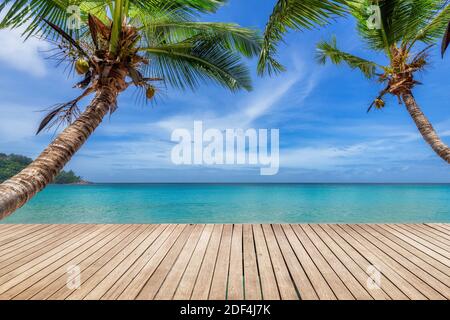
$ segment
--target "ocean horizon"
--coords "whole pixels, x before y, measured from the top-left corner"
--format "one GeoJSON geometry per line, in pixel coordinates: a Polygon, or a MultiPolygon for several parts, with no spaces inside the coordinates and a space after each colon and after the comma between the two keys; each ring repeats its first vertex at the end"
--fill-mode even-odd
{"type": "Polygon", "coordinates": [[[2,223],[246,223],[399,223],[450,222],[450,184],[446,183],[95,183],[87,185],[50,185],[27,204],[13,215],[5,219],[2,223]]]}

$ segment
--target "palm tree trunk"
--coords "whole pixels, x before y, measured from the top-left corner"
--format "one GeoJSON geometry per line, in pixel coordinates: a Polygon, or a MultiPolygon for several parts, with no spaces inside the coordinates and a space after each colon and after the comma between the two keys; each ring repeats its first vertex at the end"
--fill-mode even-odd
{"type": "Polygon", "coordinates": [[[100,87],[90,105],[82,115],[72,124],[68,127],[29,165],[19,173],[13,177],[0,184],[0,219],[4,218],[22,206],[50,183],[85,142],[92,133],[100,124],[112,105],[115,105],[118,92],[114,85],[100,87]]]}
{"type": "Polygon", "coordinates": [[[445,161],[450,164],[450,149],[440,138],[437,134],[432,125],[427,118],[423,113],[420,108],[417,104],[411,92],[408,92],[402,95],[403,100],[410,115],[414,121],[419,131],[424,139],[439,156],[445,161]]]}

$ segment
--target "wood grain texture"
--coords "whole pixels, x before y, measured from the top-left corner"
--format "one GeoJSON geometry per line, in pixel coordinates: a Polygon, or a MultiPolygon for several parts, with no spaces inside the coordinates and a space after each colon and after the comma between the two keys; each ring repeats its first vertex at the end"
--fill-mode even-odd
{"type": "Polygon", "coordinates": [[[419,224],[219,224],[177,225],[173,224],[149,225],[130,224],[126,225],[0,225],[0,300],[15,299],[107,299],[181,299],[257,300],[334,299],[384,300],[391,299],[450,299],[450,224],[419,224]],[[79,266],[80,287],[69,286],[70,279],[69,266],[79,266]]]}

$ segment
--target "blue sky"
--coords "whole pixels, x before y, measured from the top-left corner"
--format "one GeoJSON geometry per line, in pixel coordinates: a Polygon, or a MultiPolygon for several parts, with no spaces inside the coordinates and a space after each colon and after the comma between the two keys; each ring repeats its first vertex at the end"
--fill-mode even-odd
{"type": "MultiPolygon", "coordinates": [[[[99,182],[450,182],[450,172],[447,165],[437,157],[421,138],[407,112],[394,98],[389,98],[387,107],[382,111],[366,112],[367,106],[380,90],[379,84],[365,79],[359,72],[342,67],[318,65],[314,60],[315,44],[321,39],[336,34],[340,48],[383,63],[383,59],[370,53],[358,38],[352,20],[340,20],[330,28],[309,32],[290,33],[286,38],[286,44],[280,45],[280,60],[289,71],[275,77],[258,78],[255,72],[256,60],[248,61],[254,80],[254,91],[231,93],[214,85],[204,85],[195,92],[184,92],[168,88],[155,106],[144,106],[137,102],[133,90],[124,94],[119,101],[119,110],[106,120],[65,168],[74,170],[88,180],[99,182]],[[175,166],[170,162],[170,154],[173,144],[169,139],[174,128],[192,128],[194,120],[203,120],[206,126],[222,129],[231,128],[278,128],[280,132],[280,170],[276,176],[259,176],[259,168],[247,166],[175,166]]],[[[0,152],[23,154],[32,157],[36,157],[54,137],[52,131],[35,137],[34,132],[43,115],[40,111],[60,102],[70,101],[79,91],[71,88],[77,79],[68,77],[50,61],[44,59],[49,44],[33,39],[23,44],[19,38],[19,31],[0,31],[0,107],[3,111],[0,120],[0,152]]],[[[450,96],[448,77],[450,73],[449,55],[443,60],[438,56],[436,47],[429,70],[420,76],[424,85],[416,88],[415,93],[418,102],[444,140],[450,143],[450,114],[448,107],[450,96]]],[[[202,19],[238,23],[243,26],[263,29],[275,1],[247,0],[232,0],[217,13],[202,19]]]]}

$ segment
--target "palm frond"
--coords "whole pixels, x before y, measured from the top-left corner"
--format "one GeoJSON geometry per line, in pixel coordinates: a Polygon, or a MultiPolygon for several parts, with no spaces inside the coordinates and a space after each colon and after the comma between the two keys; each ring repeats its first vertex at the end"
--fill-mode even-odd
{"type": "Polygon", "coordinates": [[[373,78],[376,74],[377,67],[381,67],[374,62],[370,61],[339,50],[337,47],[335,36],[329,42],[325,41],[321,41],[317,46],[317,53],[316,57],[318,62],[324,65],[328,59],[334,64],[338,65],[343,63],[347,64],[350,68],[355,69],[359,69],[363,73],[365,77],[369,78],[373,78]]]}
{"type": "Polygon", "coordinates": [[[441,49],[441,53],[442,57],[444,56],[445,52],[448,47],[450,43],[450,22],[449,22],[443,38],[442,40],[441,49]]]}
{"type": "Polygon", "coordinates": [[[326,25],[332,17],[338,16],[344,14],[346,1],[342,0],[278,0],[269,19],[265,29],[263,44],[258,64],[258,71],[260,75],[266,73],[270,74],[275,73],[285,70],[276,60],[277,50],[277,45],[282,39],[284,35],[289,29],[296,30],[308,30],[320,26],[326,25]]]}
{"type": "Polygon", "coordinates": [[[171,19],[164,19],[160,20],[154,19],[143,22],[144,24],[140,31],[144,34],[144,39],[149,40],[147,45],[152,45],[152,42],[155,42],[155,35],[163,35],[166,40],[172,43],[179,42],[194,37],[200,37],[203,39],[213,39],[220,42],[224,46],[240,53],[247,57],[252,57],[260,53],[261,45],[261,38],[258,31],[242,27],[232,23],[222,23],[200,22],[182,21],[171,19]]]}
{"type": "MultiPolygon", "coordinates": [[[[84,33],[79,29],[73,29],[71,23],[74,18],[80,18],[80,23],[85,27],[87,24],[89,13],[106,22],[108,4],[112,3],[112,1],[98,0],[1,0],[0,7],[0,13],[6,12],[0,22],[0,28],[14,28],[25,26],[24,36],[27,38],[34,35],[44,36],[52,36],[53,30],[41,20],[44,18],[58,26],[67,33],[72,36],[77,33],[84,33]],[[69,10],[71,6],[80,10],[74,16],[74,12],[69,10]]],[[[215,11],[227,1],[225,0],[128,0],[128,4],[130,11],[136,14],[149,15],[164,11],[169,11],[176,12],[180,15],[192,16],[215,11]]]]}
{"type": "Polygon", "coordinates": [[[182,45],[160,45],[156,47],[151,47],[143,49],[146,53],[146,57],[152,62],[146,68],[143,73],[150,77],[163,78],[170,84],[175,87],[183,89],[188,88],[195,89],[200,83],[208,81],[213,81],[233,91],[241,89],[251,90],[251,79],[249,71],[241,61],[238,55],[221,44],[211,39],[204,40],[196,39],[192,39],[191,45],[186,46],[189,42],[185,41],[182,45]]]}
{"type": "Polygon", "coordinates": [[[372,49],[387,52],[389,48],[399,43],[407,43],[414,40],[426,27],[432,19],[441,10],[443,5],[448,0],[399,0],[379,1],[375,2],[370,0],[356,0],[349,4],[351,13],[357,20],[357,28],[361,36],[372,49]],[[369,21],[374,21],[379,22],[379,25],[373,26],[369,21]]]}
{"type": "Polygon", "coordinates": [[[442,7],[437,5],[434,14],[430,16],[428,20],[426,20],[425,25],[421,28],[413,39],[413,42],[417,41],[421,41],[427,44],[435,43],[439,39],[446,33],[446,29],[450,22],[450,6],[446,0],[445,3],[442,7]]]}
{"type": "MultiPolygon", "coordinates": [[[[100,64],[106,63],[110,53],[115,57],[115,50],[124,52],[117,52],[117,58],[109,62],[123,62],[128,71],[128,75],[133,75],[133,82],[138,86],[144,86],[142,79],[152,78],[163,79],[174,86],[181,88],[194,88],[202,82],[211,80],[232,90],[251,89],[250,73],[242,61],[242,56],[251,57],[260,53],[261,38],[255,30],[242,28],[235,24],[193,22],[192,17],[201,13],[214,11],[226,2],[225,0],[117,0],[113,1],[97,0],[3,0],[0,5],[0,12],[5,16],[0,22],[0,28],[14,28],[25,26],[24,36],[38,35],[56,44],[61,43],[61,37],[79,51],[84,50],[100,64]],[[68,7],[75,5],[80,9],[79,16],[83,27],[79,30],[71,30],[69,23],[68,7]],[[132,30],[133,37],[129,38],[121,30],[132,30]],[[117,30],[116,20],[122,20],[123,26],[117,30]],[[119,33],[117,48],[111,45],[119,33]],[[143,52],[146,58],[140,57],[137,52],[143,52]],[[114,29],[116,35],[114,39],[113,33],[114,29]],[[122,42],[126,37],[127,43],[122,42]]],[[[92,74],[86,74],[84,79],[75,86],[84,89],[96,78],[95,74],[101,71],[92,67],[92,74]]],[[[110,70],[108,66],[100,75],[105,76],[110,70]]]]}

